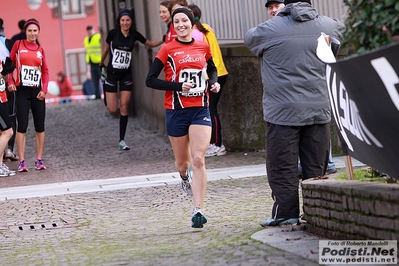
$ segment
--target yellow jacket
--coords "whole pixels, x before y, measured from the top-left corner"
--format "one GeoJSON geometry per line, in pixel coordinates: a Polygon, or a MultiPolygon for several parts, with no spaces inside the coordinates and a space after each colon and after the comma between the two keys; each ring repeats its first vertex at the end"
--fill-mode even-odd
{"type": "Polygon", "coordinates": [[[87,64],[91,63],[98,64],[101,62],[101,35],[98,33],[94,33],[90,39],[87,35],[84,40],[84,47],[86,51],[86,62],[87,64]]]}
{"type": "Polygon", "coordinates": [[[204,37],[204,41],[209,44],[212,55],[212,58],[217,68],[218,77],[223,76],[228,74],[228,72],[225,66],[220,48],[215,34],[212,28],[208,25],[204,23],[201,24],[209,31],[204,37]]]}

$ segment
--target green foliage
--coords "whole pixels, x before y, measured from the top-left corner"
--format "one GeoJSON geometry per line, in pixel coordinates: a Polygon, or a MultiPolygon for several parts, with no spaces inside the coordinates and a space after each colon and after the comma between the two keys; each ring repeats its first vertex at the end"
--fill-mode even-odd
{"type": "Polygon", "coordinates": [[[393,42],[393,36],[399,35],[399,0],[344,0],[345,5],[348,9],[347,17],[345,21],[346,29],[344,37],[343,47],[349,48],[349,54],[354,53],[360,53],[378,48],[393,42]],[[385,25],[387,30],[382,30],[385,25]]]}
{"type": "MultiPolygon", "coordinates": [[[[358,169],[354,170],[354,179],[358,181],[370,181],[382,183],[397,183],[397,180],[387,175],[382,175],[379,171],[372,168],[364,168],[362,169],[358,169]]],[[[348,180],[347,173],[343,173],[338,175],[334,178],[337,180],[348,180]]]]}

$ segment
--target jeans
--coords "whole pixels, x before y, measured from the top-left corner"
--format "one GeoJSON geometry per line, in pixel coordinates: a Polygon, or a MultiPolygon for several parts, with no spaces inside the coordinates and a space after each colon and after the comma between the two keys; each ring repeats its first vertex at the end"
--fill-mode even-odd
{"type": "Polygon", "coordinates": [[[336,168],[335,164],[332,158],[332,150],[330,145],[330,150],[328,162],[327,168],[327,172],[329,170],[337,169],[336,168]]]}
{"type": "Polygon", "coordinates": [[[91,69],[91,81],[93,85],[94,89],[94,93],[96,97],[96,99],[101,99],[101,93],[102,93],[100,85],[101,74],[101,70],[98,64],[91,64],[90,71],[91,69]]]}

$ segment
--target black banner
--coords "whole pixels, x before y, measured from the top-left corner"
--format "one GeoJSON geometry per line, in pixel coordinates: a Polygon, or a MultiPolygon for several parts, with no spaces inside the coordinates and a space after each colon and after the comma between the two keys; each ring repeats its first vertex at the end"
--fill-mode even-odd
{"type": "Polygon", "coordinates": [[[399,179],[399,43],[382,49],[327,65],[326,72],[326,80],[328,85],[333,114],[343,146],[344,153],[380,171],[388,174],[392,177],[399,179]]]}

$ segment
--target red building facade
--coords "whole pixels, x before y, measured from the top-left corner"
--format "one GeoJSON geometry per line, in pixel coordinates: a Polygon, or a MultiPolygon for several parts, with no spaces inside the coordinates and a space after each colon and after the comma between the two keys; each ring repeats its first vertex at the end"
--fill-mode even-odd
{"type": "Polygon", "coordinates": [[[99,32],[99,22],[97,6],[97,0],[2,0],[0,16],[4,21],[4,31],[7,38],[11,38],[15,34],[19,32],[18,25],[18,21],[22,19],[26,20],[33,17],[39,21],[41,29],[39,37],[39,42],[44,48],[49,68],[50,80],[55,82],[58,71],[64,71],[70,77],[75,89],[81,89],[81,85],[86,78],[86,67],[84,53],[83,40],[87,34],[86,29],[86,25],[91,25],[99,32]],[[57,3],[61,3],[62,16],[60,16],[60,9],[57,3]]]}

